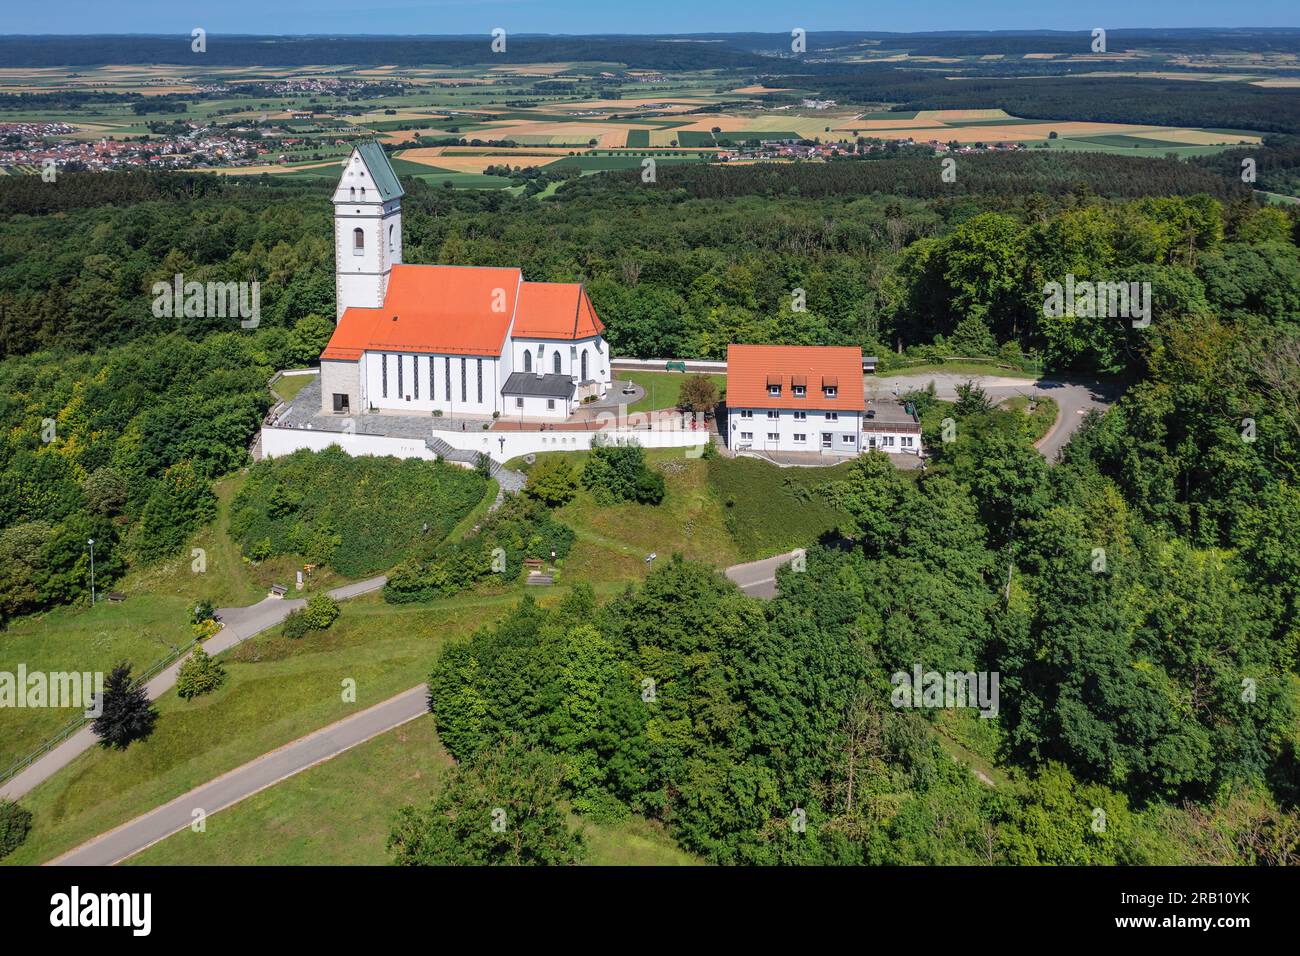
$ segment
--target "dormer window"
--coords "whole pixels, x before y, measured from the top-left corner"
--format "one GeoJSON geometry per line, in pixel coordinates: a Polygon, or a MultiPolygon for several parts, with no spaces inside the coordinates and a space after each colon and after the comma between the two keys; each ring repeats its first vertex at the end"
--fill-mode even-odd
{"type": "Polygon", "coordinates": [[[766,379],[768,395],[771,397],[778,397],[781,395],[782,385],[781,375],[769,374],[766,379]]]}
{"type": "Polygon", "coordinates": [[[806,376],[800,375],[796,375],[791,378],[792,395],[796,398],[804,398],[806,395],[806,376]]]}
{"type": "Polygon", "coordinates": [[[822,380],[822,384],[824,396],[829,399],[836,398],[838,391],[838,378],[835,376],[824,376],[822,380]]]}
{"type": "Polygon", "coordinates": [[[781,393],[781,385],[768,385],[768,395],[774,397],[779,397],[781,393]]]}
{"type": "Polygon", "coordinates": [[[794,385],[796,386],[792,386],[792,393],[795,398],[804,398],[806,394],[806,387],[804,386],[794,385]]]}
{"type": "Polygon", "coordinates": [[[824,394],[826,398],[837,398],[837,386],[824,386],[824,394]]]}

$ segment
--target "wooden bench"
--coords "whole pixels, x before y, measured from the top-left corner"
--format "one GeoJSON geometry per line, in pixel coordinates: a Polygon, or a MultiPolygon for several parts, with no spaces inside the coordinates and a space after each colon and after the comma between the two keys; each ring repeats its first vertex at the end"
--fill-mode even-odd
{"type": "Polygon", "coordinates": [[[286,595],[288,590],[287,586],[279,584],[273,584],[270,589],[270,593],[272,597],[282,598],[286,595]]]}
{"type": "Polygon", "coordinates": [[[543,567],[543,561],[539,559],[528,558],[523,560],[523,565],[526,570],[531,573],[540,572],[543,567]]]}
{"type": "Polygon", "coordinates": [[[119,603],[126,600],[126,595],[121,592],[110,592],[107,596],[107,598],[110,602],[119,603]]]}

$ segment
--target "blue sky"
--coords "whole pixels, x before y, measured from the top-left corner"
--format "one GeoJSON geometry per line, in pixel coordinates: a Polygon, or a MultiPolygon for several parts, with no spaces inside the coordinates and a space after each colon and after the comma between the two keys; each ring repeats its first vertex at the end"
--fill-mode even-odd
{"type": "Polygon", "coordinates": [[[831,29],[905,31],[1031,29],[1090,29],[1094,27],[1300,26],[1295,0],[1142,0],[1090,0],[1086,3],[1054,0],[897,0],[881,3],[816,0],[440,0],[191,0],[61,0],[52,4],[9,2],[0,29],[9,34],[64,33],[187,33],[197,25],[209,31],[264,34],[343,33],[402,34],[433,33],[486,33],[498,26],[515,33],[779,32],[798,26],[810,31],[831,29]]]}

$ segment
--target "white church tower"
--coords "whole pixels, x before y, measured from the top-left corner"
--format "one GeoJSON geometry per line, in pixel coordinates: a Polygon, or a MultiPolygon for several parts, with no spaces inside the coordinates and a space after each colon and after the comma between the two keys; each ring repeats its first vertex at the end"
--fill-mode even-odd
{"type": "Polygon", "coordinates": [[[350,306],[374,308],[382,307],[392,264],[402,263],[401,197],[405,193],[384,152],[377,142],[366,142],[354,148],[348,159],[332,201],[335,209],[336,281],[336,322],[350,306]]]}

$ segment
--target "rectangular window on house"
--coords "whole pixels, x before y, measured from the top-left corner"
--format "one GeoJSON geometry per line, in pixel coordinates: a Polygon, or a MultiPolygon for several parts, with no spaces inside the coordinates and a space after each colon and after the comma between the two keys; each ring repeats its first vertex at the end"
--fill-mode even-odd
{"type": "Polygon", "coordinates": [[[769,410],[767,413],[767,418],[770,420],[779,420],[779,410],[769,410]]]}
{"type": "Polygon", "coordinates": [[[460,370],[461,398],[462,402],[467,402],[467,378],[466,359],[462,357],[460,361],[460,370]]]}
{"type": "Polygon", "coordinates": [[[825,412],[825,420],[832,422],[838,421],[838,412],[825,412]]]}
{"type": "Polygon", "coordinates": [[[799,412],[794,412],[793,415],[795,421],[806,421],[807,417],[807,413],[801,411],[799,412]]]}
{"type": "Polygon", "coordinates": [[[753,410],[747,409],[742,409],[740,412],[740,417],[743,419],[752,419],[753,415],[753,410]]]}
{"type": "Polygon", "coordinates": [[[554,410],[556,406],[555,399],[547,399],[547,410],[554,410]]]}
{"type": "Polygon", "coordinates": [[[806,433],[794,433],[793,438],[794,443],[806,443],[806,433]]]}
{"type": "Polygon", "coordinates": [[[386,352],[381,355],[381,394],[383,398],[388,398],[388,356],[386,352]]]}
{"type": "Polygon", "coordinates": [[[481,404],[483,401],[483,366],[482,359],[476,359],[477,371],[477,402],[481,404]]]}
{"type": "Polygon", "coordinates": [[[524,399],[521,397],[516,397],[514,400],[515,407],[521,410],[524,406],[524,399]]]}
{"type": "Polygon", "coordinates": [[[769,432],[767,435],[767,440],[773,442],[779,441],[779,433],[769,432]]]}
{"type": "Polygon", "coordinates": [[[842,436],[843,444],[848,445],[854,445],[856,442],[856,436],[850,434],[846,434],[842,436]]]}
{"type": "Polygon", "coordinates": [[[751,441],[753,437],[753,432],[741,432],[740,437],[742,441],[751,441]]]}

